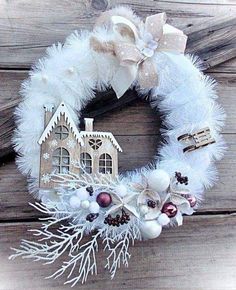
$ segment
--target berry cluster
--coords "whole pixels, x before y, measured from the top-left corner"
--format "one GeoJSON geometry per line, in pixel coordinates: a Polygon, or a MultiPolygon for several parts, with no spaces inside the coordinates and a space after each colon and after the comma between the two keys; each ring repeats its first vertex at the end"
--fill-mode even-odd
{"type": "Polygon", "coordinates": [[[97,213],[91,213],[87,215],[86,218],[87,221],[92,222],[100,215],[97,213]]]}
{"type": "Polygon", "coordinates": [[[127,213],[126,214],[124,210],[122,210],[122,215],[117,214],[116,217],[112,217],[110,214],[105,218],[104,223],[112,226],[116,226],[119,227],[120,225],[127,224],[129,222],[130,218],[130,217],[127,213]]]}
{"type": "Polygon", "coordinates": [[[182,176],[180,172],[175,172],[175,177],[178,183],[188,185],[188,177],[186,176],[182,176]]]}
{"type": "Polygon", "coordinates": [[[155,208],[157,204],[156,202],[152,200],[148,200],[147,202],[147,206],[151,208],[155,208]]]}
{"type": "Polygon", "coordinates": [[[94,191],[92,186],[90,186],[86,188],[87,193],[88,192],[90,196],[92,196],[94,191]]]}

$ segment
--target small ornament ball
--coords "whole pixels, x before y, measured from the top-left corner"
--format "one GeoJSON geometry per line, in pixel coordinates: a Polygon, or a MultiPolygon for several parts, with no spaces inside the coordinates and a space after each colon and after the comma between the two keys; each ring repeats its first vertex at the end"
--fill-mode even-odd
{"type": "Polygon", "coordinates": [[[168,214],[163,213],[161,214],[160,215],[157,220],[158,220],[158,223],[163,226],[166,226],[168,223],[169,225],[170,219],[167,215],[168,214]]]}
{"type": "Polygon", "coordinates": [[[194,207],[196,205],[197,201],[196,197],[193,195],[189,195],[186,197],[191,207],[194,207]]]}
{"type": "Polygon", "coordinates": [[[89,206],[89,209],[90,213],[94,213],[95,215],[95,213],[99,213],[99,209],[100,209],[99,205],[96,201],[92,201],[89,206]]]}
{"type": "Polygon", "coordinates": [[[144,239],[153,239],[157,237],[161,234],[162,228],[162,226],[155,220],[151,220],[153,221],[145,221],[140,224],[140,228],[143,240],[144,239]]]}
{"type": "Polygon", "coordinates": [[[122,185],[118,185],[115,190],[116,190],[117,195],[120,195],[118,196],[123,197],[127,195],[127,189],[125,185],[121,184],[122,185]]]}
{"type": "Polygon", "coordinates": [[[81,201],[81,207],[84,209],[88,209],[90,205],[90,202],[88,200],[85,200],[81,201]]]}
{"type": "Polygon", "coordinates": [[[75,209],[80,208],[81,202],[81,201],[78,196],[72,196],[69,201],[71,207],[75,209]]]}
{"type": "Polygon", "coordinates": [[[81,201],[86,200],[88,200],[90,196],[88,190],[87,192],[86,187],[82,187],[78,189],[77,188],[76,193],[77,195],[81,201]]]}
{"type": "Polygon", "coordinates": [[[150,188],[158,192],[161,192],[166,191],[169,186],[170,182],[170,177],[166,171],[160,169],[156,169],[156,170],[151,171],[148,177],[148,184],[150,188]]]}
{"type": "Polygon", "coordinates": [[[105,208],[109,206],[111,204],[112,200],[111,195],[109,193],[105,192],[100,192],[97,197],[96,200],[100,207],[105,208]]]}
{"type": "Polygon", "coordinates": [[[175,205],[171,202],[167,202],[169,203],[165,203],[163,206],[161,211],[163,212],[161,213],[165,213],[169,218],[171,218],[175,217],[177,213],[177,209],[176,205],[175,205]]]}

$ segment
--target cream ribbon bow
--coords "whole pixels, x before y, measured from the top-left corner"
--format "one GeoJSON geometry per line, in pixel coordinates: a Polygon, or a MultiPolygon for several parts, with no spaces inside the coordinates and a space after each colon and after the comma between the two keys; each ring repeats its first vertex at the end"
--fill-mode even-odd
{"type": "MultiPolygon", "coordinates": [[[[187,37],[182,31],[170,25],[166,24],[166,13],[159,13],[146,18],[145,23],[141,22],[138,28],[131,20],[121,16],[111,16],[110,19],[115,37],[114,41],[99,44],[99,41],[93,37],[90,42],[93,49],[98,52],[109,52],[116,56],[119,63],[119,66],[110,83],[118,98],[119,98],[126,92],[136,78],[141,88],[148,89],[158,85],[158,74],[155,66],[154,59],[155,52],[160,51],[166,51],[177,53],[183,53],[186,47],[187,37]]],[[[104,22],[105,15],[100,16],[104,22]]]]}

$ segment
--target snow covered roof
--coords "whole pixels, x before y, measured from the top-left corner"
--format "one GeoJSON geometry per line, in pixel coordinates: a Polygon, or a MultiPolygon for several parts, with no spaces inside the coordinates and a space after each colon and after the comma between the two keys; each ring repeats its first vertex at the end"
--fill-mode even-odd
{"type": "Polygon", "coordinates": [[[58,107],[56,111],[53,115],[51,119],[43,132],[38,142],[40,145],[48,138],[51,133],[53,129],[60,120],[61,116],[64,116],[66,122],[72,131],[76,139],[76,141],[82,145],[84,144],[80,133],[77,128],[77,127],[72,119],[68,109],[64,102],[62,102],[58,107]]]}
{"type": "Polygon", "coordinates": [[[80,133],[82,137],[101,137],[108,138],[116,149],[121,152],[122,152],[122,148],[119,145],[117,141],[113,135],[112,133],[108,132],[89,131],[81,131],[80,133]]]}

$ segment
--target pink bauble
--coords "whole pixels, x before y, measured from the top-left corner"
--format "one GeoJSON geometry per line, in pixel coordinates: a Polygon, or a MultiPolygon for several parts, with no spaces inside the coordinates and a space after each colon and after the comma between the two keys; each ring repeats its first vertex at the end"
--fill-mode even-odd
{"type": "Polygon", "coordinates": [[[188,201],[191,207],[194,207],[196,205],[197,201],[196,197],[193,195],[187,195],[186,198],[188,201]]]}
{"type": "Polygon", "coordinates": [[[177,213],[178,210],[177,209],[176,205],[175,205],[171,202],[167,202],[169,203],[165,203],[163,206],[161,211],[163,212],[161,213],[165,213],[169,218],[173,218],[177,213]]]}
{"type": "Polygon", "coordinates": [[[96,200],[100,207],[104,208],[109,206],[111,204],[112,200],[111,195],[109,193],[105,192],[100,192],[102,193],[99,193],[96,199],[96,200]]]}

